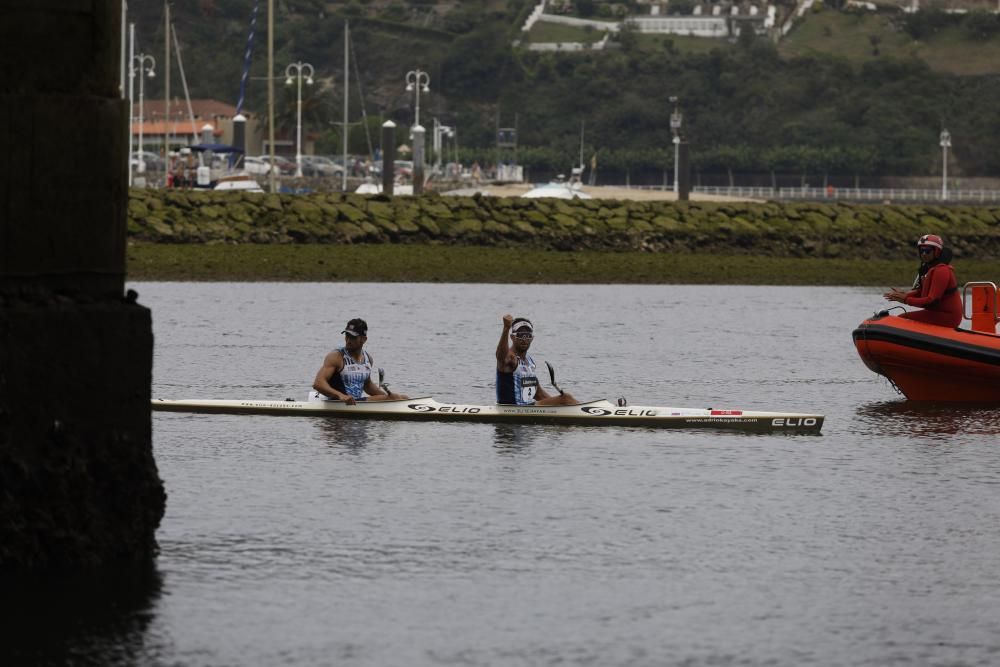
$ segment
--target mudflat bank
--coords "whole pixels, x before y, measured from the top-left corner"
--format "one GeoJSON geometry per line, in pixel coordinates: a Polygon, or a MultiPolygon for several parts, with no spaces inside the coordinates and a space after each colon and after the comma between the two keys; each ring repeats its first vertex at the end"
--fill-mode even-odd
{"type": "Polygon", "coordinates": [[[963,207],[757,202],[522,199],[514,197],[448,197],[432,194],[416,197],[394,197],[331,193],[285,195],[169,190],[133,190],[130,195],[128,222],[129,240],[134,243],[208,244],[334,244],[441,245],[569,251],[627,251],[651,253],[743,255],[762,257],[899,260],[912,258],[914,240],[928,231],[944,235],[958,259],[1000,259],[1000,207],[963,207]]]}

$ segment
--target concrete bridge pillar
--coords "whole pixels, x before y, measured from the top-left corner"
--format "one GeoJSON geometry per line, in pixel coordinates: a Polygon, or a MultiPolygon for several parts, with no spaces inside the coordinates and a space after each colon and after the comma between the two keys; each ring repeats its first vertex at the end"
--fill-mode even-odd
{"type": "Polygon", "coordinates": [[[0,572],[82,568],[96,565],[149,562],[156,549],[155,531],[164,512],[165,496],[152,454],[150,406],[152,338],[150,311],[124,295],[129,110],[119,91],[120,0],[6,1],[0,27],[0,199],[0,572]]]}

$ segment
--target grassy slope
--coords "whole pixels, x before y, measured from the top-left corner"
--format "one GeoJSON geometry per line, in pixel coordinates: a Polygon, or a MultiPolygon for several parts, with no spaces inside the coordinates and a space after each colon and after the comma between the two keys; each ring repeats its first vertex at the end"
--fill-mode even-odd
{"type": "MultiPolygon", "coordinates": [[[[210,281],[455,282],[494,283],[519,274],[531,283],[648,284],[739,284],[904,286],[910,283],[916,268],[914,260],[876,261],[841,259],[804,259],[734,256],[680,255],[665,253],[562,252],[496,248],[417,245],[191,245],[141,244],[128,247],[128,276],[130,280],[210,281]]],[[[995,263],[963,260],[957,266],[960,280],[998,279],[995,263]]]]}
{"type": "Polygon", "coordinates": [[[924,61],[933,69],[958,75],[976,75],[1000,71],[1000,38],[984,41],[973,41],[957,26],[940,31],[927,40],[919,42],[913,40],[904,32],[893,26],[890,16],[885,14],[849,14],[826,10],[807,14],[779,45],[779,52],[786,57],[801,56],[820,53],[840,56],[857,65],[879,57],[903,59],[918,58],[924,61]],[[874,56],[869,38],[873,35],[878,36],[880,56],[874,56]]]}

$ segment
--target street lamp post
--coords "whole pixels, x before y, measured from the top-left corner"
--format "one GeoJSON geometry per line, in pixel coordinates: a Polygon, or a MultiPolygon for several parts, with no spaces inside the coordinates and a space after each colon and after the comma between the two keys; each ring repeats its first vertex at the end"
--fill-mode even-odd
{"type": "Polygon", "coordinates": [[[943,201],[948,198],[947,185],[947,164],[948,166],[947,156],[948,150],[951,146],[951,137],[947,129],[942,129],[940,136],[940,143],[943,153],[942,189],[941,199],[943,201]]]}
{"type": "Polygon", "coordinates": [[[312,77],[314,72],[313,65],[299,61],[288,65],[286,69],[286,85],[291,85],[293,82],[293,71],[298,84],[297,89],[296,159],[296,178],[302,178],[302,171],[301,135],[302,121],[302,83],[304,75],[308,86],[313,83],[312,77]]]}
{"type": "Polygon", "coordinates": [[[678,96],[670,96],[669,101],[674,105],[674,109],[670,117],[670,127],[673,135],[674,155],[674,172],[673,191],[675,195],[679,194],[679,147],[681,142],[680,131],[682,123],[682,115],[679,109],[678,100],[678,96]]]}
{"type": "Polygon", "coordinates": [[[430,93],[429,84],[429,74],[418,69],[410,71],[406,74],[406,92],[415,91],[415,126],[420,126],[420,96],[421,90],[426,93],[430,93]]]}
{"type": "Polygon", "coordinates": [[[150,55],[141,53],[133,57],[132,66],[130,70],[130,77],[135,77],[138,73],[139,77],[139,134],[137,168],[138,173],[145,173],[144,148],[144,80],[146,77],[151,78],[155,78],[155,59],[150,55]]]}
{"type": "Polygon", "coordinates": [[[415,122],[411,130],[413,157],[413,167],[412,178],[414,195],[422,195],[424,182],[424,157],[425,129],[421,126],[419,117],[420,107],[420,91],[429,92],[429,74],[418,69],[406,73],[406,91],[415,91],[416,96],[415,113],[415,122]]]}

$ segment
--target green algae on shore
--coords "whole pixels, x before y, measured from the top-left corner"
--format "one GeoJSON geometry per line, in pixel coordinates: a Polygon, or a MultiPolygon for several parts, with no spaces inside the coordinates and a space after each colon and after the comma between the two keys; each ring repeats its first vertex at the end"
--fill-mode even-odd
{"type": "MultiPolygon", "coordinates": [[[[743,255],[591,251],[554,251],[519,248],[410,244],[406,245],[260,244],[133,244],[128,247],[128,279],[134,281],[268,281],[393,282],[639,284],[738,284],[888,286],[909,284],[917,267],[917,261],[770,257],[743,255]]],[[[995,262],[964,260],[955,262],[960,281],[997,279],[995,262]]]]}

